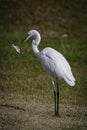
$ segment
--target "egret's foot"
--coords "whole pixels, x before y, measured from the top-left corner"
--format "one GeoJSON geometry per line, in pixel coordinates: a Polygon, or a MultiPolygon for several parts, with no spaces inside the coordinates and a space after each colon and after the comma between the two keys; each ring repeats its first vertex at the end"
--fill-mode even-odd
{"type": "Polygon", "coordinates": [[[56,118],[57,117],[60,117],[59,113],[55,113],[56,118]]]}

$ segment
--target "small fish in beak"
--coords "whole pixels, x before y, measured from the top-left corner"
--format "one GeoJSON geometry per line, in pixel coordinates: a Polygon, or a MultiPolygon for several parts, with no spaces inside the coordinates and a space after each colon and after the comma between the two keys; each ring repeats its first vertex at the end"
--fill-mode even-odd
{"type": "Polygon", "coordinates": [[[12,44],[12,47],[15,48],[16,51],[20,54],[22,54],[23,53],[21,48],[17,45],[12,44]]]}

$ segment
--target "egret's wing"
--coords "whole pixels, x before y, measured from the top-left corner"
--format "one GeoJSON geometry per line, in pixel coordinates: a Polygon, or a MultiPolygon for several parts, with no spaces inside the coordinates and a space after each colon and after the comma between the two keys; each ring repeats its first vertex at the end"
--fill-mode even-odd
{"type": "Polygon", "coordinates": [[[46,62],[49,62],[49,67],[51,67],[51,69],[55,69],[55,68],[52,67],[56,67],[56,69],[58,68],[59,73],[61,70],[61,73],[65,74],[68,79],[71,80],[75,81],[75,79],[71,71],[71,68],[68,62],[64,57],[62,54],[55,50],[49,47],[48,47],[44,49],[43,49],[41,53],[47,57],[46,61],[47,60],[46,62]]]}

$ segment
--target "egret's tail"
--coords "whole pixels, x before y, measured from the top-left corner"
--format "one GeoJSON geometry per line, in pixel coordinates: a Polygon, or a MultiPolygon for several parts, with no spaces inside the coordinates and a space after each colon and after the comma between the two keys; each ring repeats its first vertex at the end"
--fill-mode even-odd
{"type": "Polygon", "coordinates": [[[70,79],[65,76],[64,79],[66,83],[70,86],[75,86],[75,79],[73,75],[73,79],[70,80],[70,79]]]}

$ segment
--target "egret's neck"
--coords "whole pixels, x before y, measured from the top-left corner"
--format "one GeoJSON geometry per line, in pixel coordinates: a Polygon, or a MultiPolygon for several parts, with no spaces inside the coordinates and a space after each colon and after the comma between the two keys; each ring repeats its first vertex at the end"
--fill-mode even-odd
{"type": "Polygon", "coordinates": [[[40,57],[40,51],[38,50],[38,46],[39,42],[38,45],[34,39],[32,42],[32,48],[35,54],[39,59],[40,57]]]}

